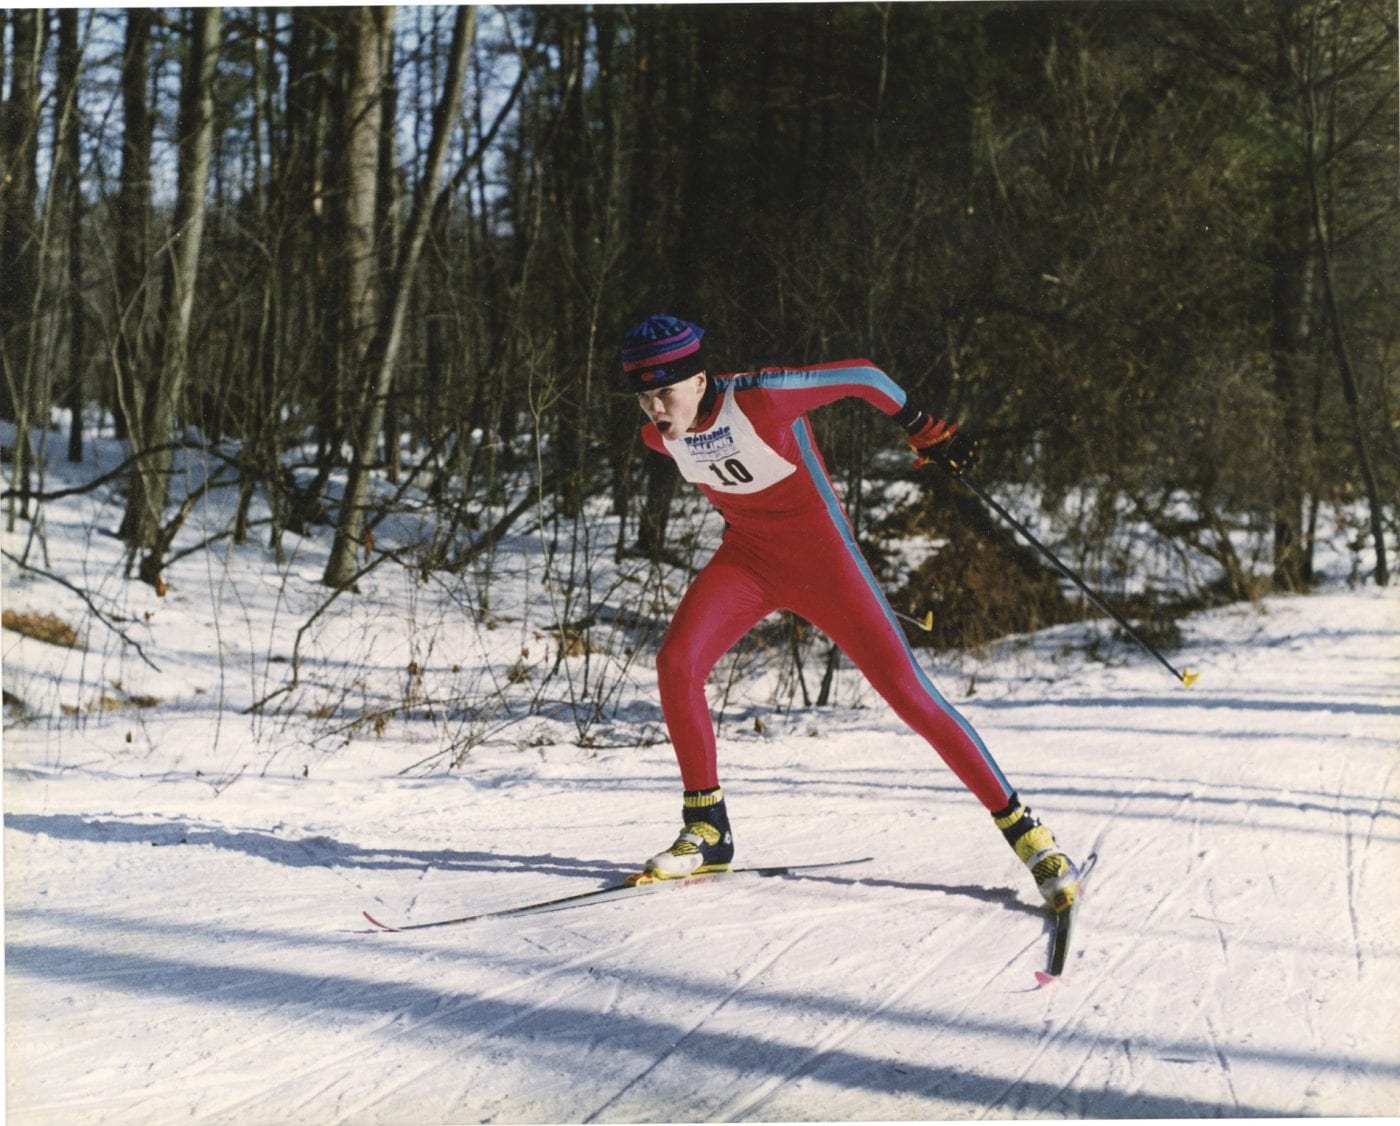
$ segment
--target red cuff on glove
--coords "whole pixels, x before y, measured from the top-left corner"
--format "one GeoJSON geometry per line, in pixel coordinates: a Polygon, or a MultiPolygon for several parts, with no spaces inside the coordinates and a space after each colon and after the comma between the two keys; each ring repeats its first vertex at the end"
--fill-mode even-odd
{"type": "Polygon", "coordinates": [[[909,444],[918,456],[915,461],[915,468],[922,467],[927,461],[926,453],[933,448],[951,440],[959,429],[955,423],[934,419],[930,417],[914,432],[909,435],[909,444]]]}

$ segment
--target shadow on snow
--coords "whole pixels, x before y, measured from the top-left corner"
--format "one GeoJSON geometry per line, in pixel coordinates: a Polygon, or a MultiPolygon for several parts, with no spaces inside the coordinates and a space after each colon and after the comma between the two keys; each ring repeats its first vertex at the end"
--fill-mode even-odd
{"type": "MultiPolygon", "coordinates": [[[[1028,1110],[1108,1118],[1240,1116],[1276,1116],[1292,1113],[1288,1105],[1252,1106],[1206,1100],[1189,1094],[1157,1095],[1139,1091],[1077,1090],[1061,1081],[1049,1082],[980,1070],[891,1059],[845,1047],[818,1050],[753,1033],[717,1032],[651,1015],[604,1013],[581,1005],[517,1003],[454,989],[438,990],[424,985],[264,967],[198,963],[129,952],[99,951],[75,945],[15,942],[7,947],[7,972],[38,978],[95,982],[125,993],[163,994],[185,1002],[216,997],[218,1005],[260,1009],[302,1002],[318,1010],[379,1019],[414,1014],[422,1019],[414,1030],[436,1029],[462,1047],[461,1037],[477,1034],[496,1040],[511,1039],[533,1054],[543,1039],[563,1045],[602,1042],[614,1054],[651,1062],[666,1056],[683,1040],[689,1071],[730,1070],[748,1077],[764,1075],[787,1081],[819,1071],[822,1082],[851,1090],[955,1100],[988,1111],[1028,1110]]],[[[1232,1058],[1313,1070],[1326,1065],[1390,1078],[1400,1073],[1396,1064],[1352,1059],[1329,1062],[1310,1051],[1230,1046],[1232,1058]]],[[[729,986],[708,986],[651,969],[628,969],[628,980],[644,979],[687,1000],[680,1010],[690,1014],[706,994],[729,993],[729,986]]],[[[1029,1051],[1045,1035],[1038,1023],[1020,1030],[1007,1022],[979,1023],[960,1013],[956,1019],[960,1032],[1022,1040],[1029,1051]]],[[[763,996],[764,1001],[823,1008],[853,1020],[868,1016],[860,1006],[813,995],[763,996]]],[[[1135,1051],[1151,1051],[1165,1058],[1197,1059],[1197,1043],[1164,1040],[1135,1042],[1135,1051]]],[[[941,1015],[922,1006],[918,1013],[879,1012],[878,1019],[908,1022],[926,1031],[939,1025],[941,1015]]],[[[655,1094],[656,1105],[673,1105],[678,1093],[655,1094]]],[[[1059,1035],[1068,1042],[1094,1035],[1066,1029],[1059,1035]]],[[[23,912],[41,918],[46,912],[23,912]]]]}

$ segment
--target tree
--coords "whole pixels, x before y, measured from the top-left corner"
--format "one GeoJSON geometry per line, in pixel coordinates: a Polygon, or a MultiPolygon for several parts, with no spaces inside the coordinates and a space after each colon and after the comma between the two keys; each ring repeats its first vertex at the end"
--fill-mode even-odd
{"type": "Polygon", "coordinates": [[[163,255],[165,265],[159,361],[146,378],[133,381],[133,408],[140,425],[130,436],[135,459],[129,479],[128,504],[121,533],[133,555],[144,551],[139,570],[142,579],[157,587],[173,531],[162,524],[173,460],[172,439],[181,401],[189,378],[190,329],[200,276],[200,258],[206,213],[214,123],[213,91],[219,50],[221,8],[200,8],[187,11],[188,51],[182,70],[180,112],[178,124],[178,184],[172,227],[163,255]]]}
{"type": "Polygon", "coordinates": [[[152,32],[152,12],[148,9],[126,10],[120,82],[123,124],[119,185],[112,207],[115,242],[112,252],[112,288],[114,299],[111,393],[116,436],[125,440],[140,424],[136,414],[136,374],[148,369],[150,329],[148,311],[152,306],[148,281],[152,211],[151,194],[152,136],[153,124],[146,97],[152,32]]]}
{"type": "Polygon", "coordinates": [[[391,302],[388,316],[382,321],[358,365],[365,381],[350,471],[331,555],[322,581],[340,590],[350,585],[357,570],[356,552],[361,543],[370,476],[384,424],[386,404],[391,391],[414,279],[429,226],[449,142],[458,123],[466,61],[475,26],[476,8],[464,5],[457,10],[442,97],[434,113],[432,136],[423,171],[415,187],[411,211],[388,284],[391,302]]]}
{"type": "Polygon", "coordinates": [[[1250,160],[1261,195],[1262,259],[1268,269],[1268,342],[1274,403],[1270,465],[1273,478],[1273,579],[1283,589],[1302,589],[1311,579],[1310,521],[1304,516],[1308,494],[1321,492],[1331,459],[1316,445],[1326,404],[1321,387],[1310,387],[1304,372],[1324,340],[1340,376],[1358,468],[1370,501],[1372,537],[1378,551],[1378,580],[1387,574],[1378,481],[1371,465],[1354,368],[1349,354],[1338,287],[1339,255],[1368,258],[1375,252],[1396,254],[1396,207],[1387,182],[1372,171],[1395,152],[1394,54],[1397,30],[1392,16],[1376,4],[1337,5],[1321,0],[1293,4],[1245,6],[1239,11],[1204,9],[1171,12],[1175,25],[1188,33],[1178,48],[1208,63],[1230,86],[1257,93],[1261,103],[1239,128],[1239,144],[1250,160]],[[1338,238],[1329,212],[1361,214],[1359,232],[1338,238]],[[1379,196],[1387,200],[1378,210],[1372,201],[1379,196]]]}
{"type": "MultiPolygon", "coordinates": [[[[870,354],[929,408],[969,423],[985,440],[981,479],[1039,495],[1079,564],[1109,577],[1129,572],[1119,536],[1125,510],[1200,560],[1200,597],[1253,597],[1268,582],[1307,585],[1318,512],[1333,501],[1348,521],[1358,494],[1370,509],[1365,541],[1386,577],[1396,459],[1397,239],[1394,21],[1374,0],[1186,5],[1147,1],[1116,5],[855,5],[471,9],[424,8],[405,18],[383,8],[230,9],[227,20],[152,8],[82,16],[3,10],[6,98],[0,110],[3,408],[40,420],[52,385],[77,420],[87,370],[133,454],[124,533],[153,581],[186,509],[167,514],[172,442],[208,440],[238,477],[237,540],[269,514],[274,551],[284,531],[336,520],[329,585],[350,583],[380,516],[375,479],[417,490],[436,520],[422,566],[458,567],[490,550],[519,518],[538,514],[558,544],[588,537],[591,501],[605,488],[623,528],[617,552],[680,562],[667,537],[677,474],[665,458],[638,459],[636,408],[616,388],[617,339],[638,318],[662,308],[704,323],[716,369],[870,354]],[[120,59],[99,56],[107,25],[121,33],[120,59]],[[470,81],[470,112],[453,101],[470,81]]],[[[861,532],[875,534],[869,501],[897,471],[877,455],[895,440],[869,411],[837,406],[816,416],[823,448],[861,532]]],[[[21,433],[10,517],[31,500],[21,433]]],[[[473,568],[485,602],[490,568],[473,568]]]]}
{"type": "Polygon", "coordinates": [[[18,487],[10,499],[6,522],[12,529],[29,490],[32,460],[28,428],[36,420],[35,377],[40,358],[36,355],[41,237],[37,217],[37,163],[41,105],[40,64],[45,48],[47,22],[45,9],[11,11],[12,41],[9,96],[0,108],[0,243],[0,385],[0,418],[17,423],[14,478],[18,487]]]}
{"type": "Polygon", "coordinates": [[[1375,575],[1378,586],[1387,586],[1389,577],[1382,502],[1361,405],[1358,376],[1348,340],[1349,328],[1340,291],[1335,235],[1337,200],[1334,171],[1351,149],[1365,142],[1372,122],[1386,121],[1385,107],[1394,104],[1394,83],[1386,83],[1376,89],[1364,79],[1376,70],[1371,64],[1381,57],[1394,57],[1395,27],[1366,18],[1353,23],[1354,12],[1331,6],[1310,13],[1300,106],[1305,126],[1305,170],[1313,232],[1318,254],[1326,325],[1346,404],[1357,465],[1368,505],[1371,535],[1377,561],[1375,575]],[[1349,114],[1339,102],[1350,97],[1355,108],[1349,114]],[[1359,98],[1351,91],[1357,77],[1362,79],[1359,98]]]}
{"type": "Polygon", "coordinates": [[[4,361],[0,381],[0,419],[19,420],[32,371],[31,354],[35,298],[38,290],[39,242],[36,226],[37,192],[37,166],[42,95],[40,65],[44,53],[47,25],[45,8],[11,10],[10,92],[0,109],[0,166],[5,169],[0,194],[0,277],[0,361],[4,361]]]}
{"type": "Polygon", "coordinates": [[[56,167],[61,169],[65,203],[67,312],[68,318],[68,357],[65,402],[70,416],[68,458],[70,462],[81,462],[83,454],[83,413],[85,402],[84,374],[86,363],[86,313],[83,289],[83,250],[82,229],[84,213],[81,168],[81,133],[78,95],[82,57],[77,10],[65,8],[59,11],[59,43],[57,84],[58,122],[55,132],[56,167]]]}

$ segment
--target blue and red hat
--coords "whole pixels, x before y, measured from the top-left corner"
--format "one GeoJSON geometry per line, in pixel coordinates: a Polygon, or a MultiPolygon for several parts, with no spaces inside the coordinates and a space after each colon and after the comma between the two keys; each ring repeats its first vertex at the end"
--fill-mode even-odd
{"type": "Polygon", "coordinates": [[[700,353],[704,330],[695,324],[667,314],[654,314],[627,332],[621,347],[623,373],[628,377],[633,390],[639,392],[666,386],[690,377],[705,369],[700,353]]]}

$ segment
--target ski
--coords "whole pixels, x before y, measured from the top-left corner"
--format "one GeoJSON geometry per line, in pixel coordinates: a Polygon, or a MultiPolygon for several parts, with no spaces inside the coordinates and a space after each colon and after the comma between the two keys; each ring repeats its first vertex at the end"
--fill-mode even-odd
{"type": "Polygon", "coordinates": [[[1037,982],[1042,986],[1056,980],[1063,974],[1069,951],[1076,919],[1082,900],[1084,886],[1097,863],[1097,853],[1090,853],[1081,868],[1079,888],[1069,907],[1055,914],[1048,971],[1036,971],[1037,982]]]}
{"type": "Polygon", "coordinates": [[[587,891],[506,909],[426,922],[391,925],[381,921],[366,911],[361,912],[365,919],[378,930],[393,933],[458,925],[494,919],[516,918],[596,904],[669,889],[688,888],[720,881],[748,878],[772,878],[846,867],[867,863],[871,857],[822,863],[730,869],[675,879],[634,883],[626,881],[587,891]]]}

